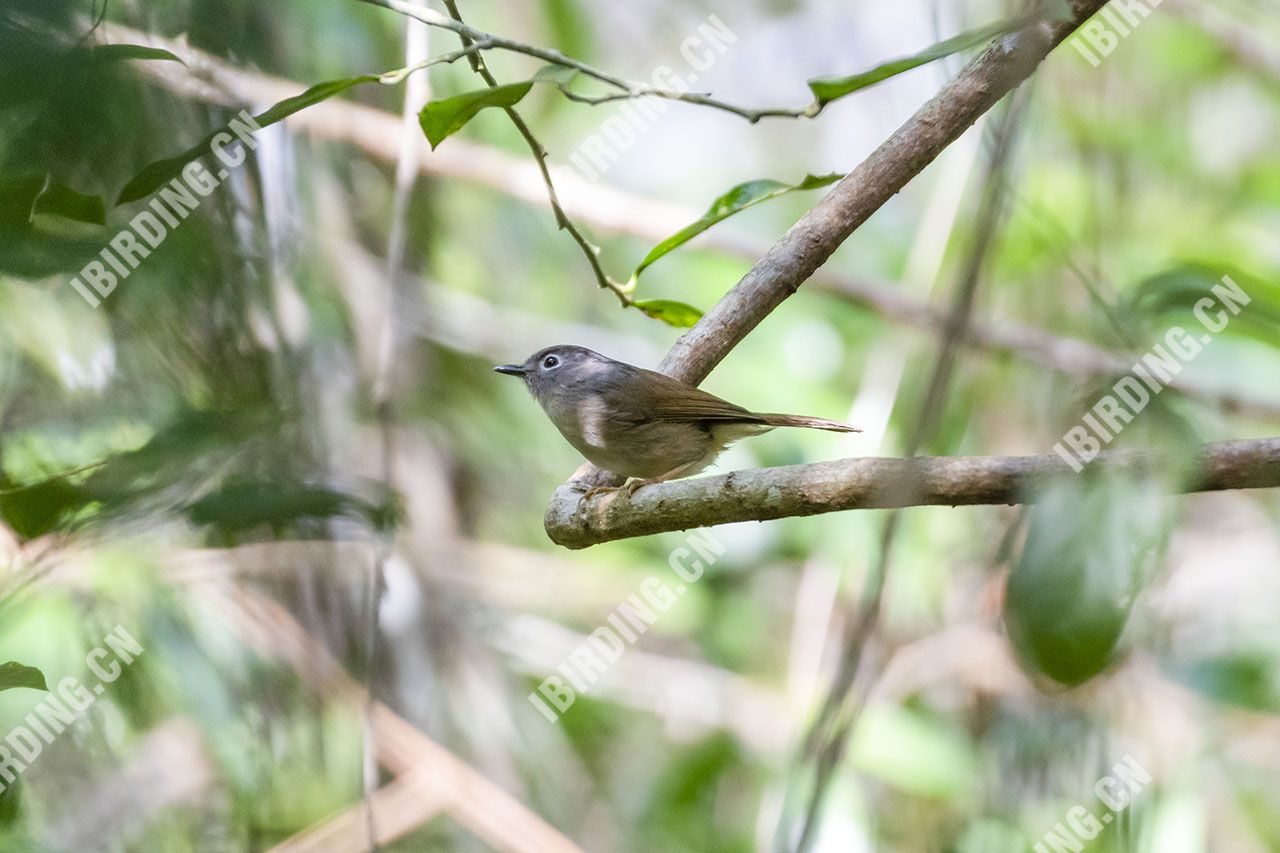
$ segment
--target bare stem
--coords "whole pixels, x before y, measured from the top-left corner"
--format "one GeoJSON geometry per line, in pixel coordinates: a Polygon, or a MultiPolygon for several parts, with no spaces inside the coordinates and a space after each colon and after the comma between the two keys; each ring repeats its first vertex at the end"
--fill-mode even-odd
{"type": "MultiPolygon", "coordinates": [[[[624,308],[634,304],[630,294],[632,286],[612,280],[599,261],[600,248],[591,242],[564,211],[546,162],[547,151],[514,107],[504,107],[505,112],[532,152],[548,196],[558,228],[566,230],[582,250],[600,287],[614,293],[624,308]]],[[[408,6],[407,9],[424,13],[424,17],[411,16],[428,23],[426,17],[440,17],[462,28],[447,27],[458,34],[464,50],[485,41],[494,42],[496,38],[463,24],[455,0],[445,0],[445,5],[452,17],[444,18],[431,10],[408,6]]],[[[473,50],[467,55],[472,68],[491,88],[498,86],[497,80],[488,69],[482,56],[473,50]]],[[[388,7],[406,5],[396,0],[363,0],[388,7]]]]}
{"type": "Polygon", "coordinates": [[[382,73],[377,81],[385,85],[395,85],[404,81],[407,77],[416,72],[440,64],[450,64],[465,56],[471,56],[494,45],[488,39],[471,43],[455,51],[425,59],[415,64],[382,73]]]}
{"type": "Polygon", "coordinates": [[[562,87],[568,97],[586,103],[603,103],[615,100],[643,97],[653,97],[699,105],[737,115],[752,123],[767,117],[799,118],[816,116],[823,107],[815,102],[801,108],[777,108],[751,109],[727,103],[704,93],[681,91],[628,80],[611,74],[553,49],[543,48],[486,32],[466,24],[456,16],[448,17],[433,10],[414,6],[401,0],[358,0],[411,17],[429,25],[453,31],[461,38],[475,42],[487,42],[487,47],[506,50],[534,57],[555,65],[572,69],[615,90],[613,94],[598,96],[573,95],[562,87]]]}

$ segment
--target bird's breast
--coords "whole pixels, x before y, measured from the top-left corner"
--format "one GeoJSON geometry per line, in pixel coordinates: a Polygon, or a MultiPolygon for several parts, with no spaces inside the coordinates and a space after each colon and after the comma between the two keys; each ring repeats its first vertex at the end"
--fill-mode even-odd
{"type": "Polygon", "coordinates": [[[585,443],[594,448],[605,449],[607,440],[606,435],[609,411],[607,405],[602,396],[598,395],[591,395],[586,397],[577,405],[575,413],[579,430],[585,443]]]}
{"type": "Polygon", "coordinates": [[[595,465],[623,476],[649,478],[661,476],[687,463],[706,457],[715,445],[709,430],[694,422],[678,422],[636,418],[633,413],[617,412],[606,395],[594,392],[548,397],[543,404],[550,419],[570,444],[595,465]]]}

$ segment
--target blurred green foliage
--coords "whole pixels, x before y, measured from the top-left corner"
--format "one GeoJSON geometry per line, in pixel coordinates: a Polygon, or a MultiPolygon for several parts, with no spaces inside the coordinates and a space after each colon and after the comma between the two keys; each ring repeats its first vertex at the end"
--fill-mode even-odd
{"type": "Polygon", "coordinates": [[[1016,650],[1031,668],[1067,685],[1077,685],[1098,674],[1111,660],[1137,594],[1160,560],[1168,529],[1167,510],[1157,488],[1122,475],[1085,475],[1049,485],[1030,508],[1026,541],[1007,581],[1004,622],[1016,650]]]}
{"type": "MultiPolygon", "coordinates": [[[[304,94],[289,102],[171,88],[188,66],[119,41],[104,54],[91,31],[91,3],[9,0],[0,11],[0,646],[28,678],[92,680],[84,655],[122,624],[146,649],[0,798],[0,850],[62,850],[85,833],[113,850],[265,849],[361,802],[365,711],[283,659],[293,637],[277,619],[248,619],[227,600],[275,601],[380,701],[589,850],[748,850],[767,846],[796,771],[790,757],[826,682],[835,632],[873,561],[883,514],[862,512],[722,529],[725,555],[554,725],[526,697],[646,577],[664,572],[678,534],[557,554],[540,529],[545,498],[580,462],[518,386],[494,380],[489,365],[570,340],[651,366],[679,334],[597,289],[580,251],[508,173],[483,173],[501,155],[533,162],[497,109],[436,122],[466,154],[422,177],[404,200],[405,257],[388,306],[386,258],[396,207],[396,164],[278,119],[332,97],[399,114],[403,88],[357,84],[405,64],[402,19],[356,2],[189,0],[108,6],[107,20],[191,43],[238,68],[292,78],[304,94]],[[68,283],[145,206],[147,194],[245,106],[268,119],[257,151],[94,309],[68,283]],[[162,795],[138,782],[152,737],[178,721],[198,759],[166,761],[162,795]],[[384,401],[377,387],[381,321],[389,310],[397,328],[384,401]],[[347,544],[388,556],[379,588],[347,544]],[[372,590],[385,590],[371,647],[372,590]],[[124,788],[137,811],[112,806],[124,788]]],[[[1273,493],[1166,498],[1185,471],[1176,464],[1160,482],[1085,476],[1047,486],[1024,525],[1005,507],[919,508],[906,514],[872,656],[878,674],[824,814],[820,849],[1024,850],[1041,838],[1129,751],[1157,776],[1089,850],[1275,849],[1280,792],[1266,748],[1277,708],[1275,586],[1280,508],[1273,493]]],[[[1228,273],[1253,300],[1184,369],[1198,386],[1258,403],[1245,413],[1166,389],[1113,444],[1159,448],[1189,463],[1199,441],[1273,434],[1280,401],[1279,84],[1239,44],[1163,5],[1094,70],[1067,45],[1038,72],[977,317],[996,329],[1011,321],[1127,354],[1147,351],[1228,273]]],[[[715,198],[739,214],[715,225],[721,246],[769,246],[815,199],[759,178],[849,171],[960,63],[947,37],[1010,11],[939,4],[936,33],[924,8],[829,3],[679,4],[623,8],[589,0],[462,2],[473,24],[580,57],[631,79],[682,61],[679,41],[714,11],[740,38],[698,84],[735,103],[804,105],[812,81],[910,56],[942,60],[849,95],[870,77],[846,79],[819,120],[756,123],[675,104],[626,151],[599,184],[610,230],[586,221],[606,269],[623,279],[672,227],[624,194],[676,204],[688,224],[715,198]]],[[[808,285],[741,343],[705,386],[751,408],[865,419],[866,438],[774,432],[732,449],[722,469],[898,452],[919,415],[937,335],[808,285]]],[[[920,305],[945,306],[971,247],[984,146],[959,144],[864,225],[829,263],[829,273],[876,281],[920,305]]],[[[1047,368],[1032,357],[964,349],[933,453],[1015,455],[1048,449],[1118,377],[1047,368]]],[[[676,327],[718,301],[755,259],[684,240],[646,273],[642,305],[676,327]]],[[[571,104],[552,85],[523,91],[519,106],[559,166],[617,107],[571,104]]],[[[485,849],[454,815],[425,821],[386,850],[485,849]]],[[[1274,1],[1210,4],[1273,53],[1280,38],[1274,1]]],[[[493,97],[461,62],[428,71],[435,106],[493,97]]],[[[23,722],[43,694],[3,690],[0,736],[23,722]]],[[[533,58],[491,55],[500,83],[521,87],[538,72],[533,58]]],[[[434,32],[433,55],[458,47],[434,32]]]]}

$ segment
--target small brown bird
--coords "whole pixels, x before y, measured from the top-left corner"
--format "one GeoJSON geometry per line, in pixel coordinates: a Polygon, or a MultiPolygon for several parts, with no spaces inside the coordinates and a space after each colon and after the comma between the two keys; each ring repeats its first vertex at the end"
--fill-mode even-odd
{"type": "Polygon", "coordinates": [[[584,347],[562,344],[538,351],[522,364],[498,365],[494,371],[521,377],[556,427],[572,446],[595,465],[626,478],[640,478],[626,487],[629,495],[639,486],[693,475],[712,464],[729,443],[779,426],[812,428],[840,432],[859,432],[857,428],[840,422],[814,417],[767,413],[755,413],[665,375],[610,359],[584,347]]]}

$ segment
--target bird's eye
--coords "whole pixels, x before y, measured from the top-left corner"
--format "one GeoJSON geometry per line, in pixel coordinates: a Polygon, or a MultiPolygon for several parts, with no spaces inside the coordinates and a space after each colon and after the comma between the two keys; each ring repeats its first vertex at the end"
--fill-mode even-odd
{"type": "Polygon", "coordinates": [[[560,359],[554,355],[547,355],[542,361],[542,367],[548,370],[556,368],[560,365],[560,359]]]}

